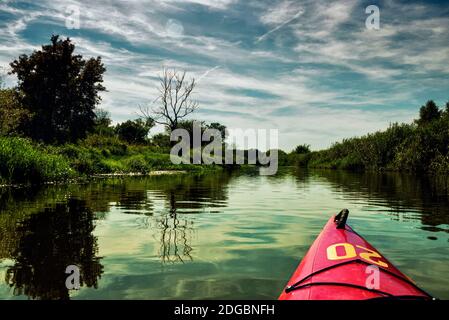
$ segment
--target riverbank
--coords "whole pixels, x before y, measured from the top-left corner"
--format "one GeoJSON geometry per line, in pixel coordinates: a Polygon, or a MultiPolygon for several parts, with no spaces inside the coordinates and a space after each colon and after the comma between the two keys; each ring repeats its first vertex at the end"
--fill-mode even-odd
{"type": "Polygon", "coordinates": [[[221,170],[220,166],[209,165],[173,164],[170,160],[170,155],[164,150],[149,146],[129,145],[115,138],[92,138],[84,140],[77,144],[68,144],[57,146],[40,144],[24,138],[14,137],[0,137],[0,185],[37,184],[47,183],[66,182],[104,175],[129,175],[170,174],[184,172],[191,172],[200,173],[204,171],[221,170]]]}
{"type": "Polygon", "coordinates": [[[358,171],[394,171],[420,173],[441,174],[449,174],[449,102],[445,110],[440,109],[430,100],[420,111],[420,117],[411,124],[391,124],[388,129],[358,137],[351,138],[335,143],[329,149],[311,152],[292,153],[287,155],[289,162],[302,167],[329,169],[346,169],[358,171]]]}

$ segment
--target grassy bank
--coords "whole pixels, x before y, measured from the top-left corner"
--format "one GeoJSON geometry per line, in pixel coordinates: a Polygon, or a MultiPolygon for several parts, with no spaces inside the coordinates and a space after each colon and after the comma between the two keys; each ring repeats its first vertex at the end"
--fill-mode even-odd
{"type": "Polygon", "coordinates": [[[171,162],[169,153],[165,149],[143,145],[130,145],[114,137],[104,137],[97,135],[92,135],[76,144],[67,144],[58,146],[38,144],[28,139],[16,137],[0,137],[0,184],[27,183],[37,183],[61,181],[82,177],[86,177],[96,174],[121,173],[147,173],[158,170],[178,170],[199,172],[209,170],[217,170],[217,166],[203,166],[184,164],[176,165],[171,162]]]}
{"type": "Polygon", "coordinates": [[[29,140],[21,138],[0,137],[0,183],[13,183],[36,182],[62,180],[73,178],[76,173],[71,167],[68,160],[61,155],[52,152],[47,148],[41,145],[34,144],[29,140]]]}
{"type": "Polygon", "coordinates": [[[413,172],[440,173],[449,173],[449,107],[444,110],[434,109],[431,117],[427,116],[426,110],[430,102],[421,108],[420,118],[411,124],[393,124],[386,130],[359,137],[347,139],[332,145],[329,149],[299,154],[292,153],[288,155],[289,161],[293,164],[304,167],[338,169],[361,170],[387,170],[413,172]]]}

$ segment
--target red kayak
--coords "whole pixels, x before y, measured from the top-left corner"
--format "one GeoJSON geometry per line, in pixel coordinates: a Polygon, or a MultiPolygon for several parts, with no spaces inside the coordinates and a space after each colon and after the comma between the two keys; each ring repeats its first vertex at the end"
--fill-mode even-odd
{"type": "Polygon", "coordinates": [[[402,273],[365,240],[350,227],[346,223],[349,211],[345,208],[338,215],[331,218],[313,244],[293,275],[279,298],[281,300],[354,300],[377,299],[420,299],[429,300],[434,298],[420,288],[409,278],[402,273]]]}

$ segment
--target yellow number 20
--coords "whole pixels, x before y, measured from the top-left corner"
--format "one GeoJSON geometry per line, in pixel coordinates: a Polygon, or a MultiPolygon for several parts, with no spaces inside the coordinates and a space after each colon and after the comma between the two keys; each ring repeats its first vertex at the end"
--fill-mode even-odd
{"type": "MultiPolygon", "coordinates": [[[[348,259],[356,257],[357,255],[355,247],[349,243],[339,243],[331,245],[327,249],[327,258],[330,260],[337,260],[348,259]],[[338,247],[344,249],[344,254],[338,256],[337,249],[338,247]]],[[[359,253],[359,257],[364,260],[372,264],[387,268],[388,264],[383,261],[381,261],[382,257],[379,253],[367,248],[357,245],[357,248],[364,250],[364,252],[359,253]],[[379,259],[372,260],[377,257],[379,259]]]]}
{"type": "Polygon", "coordinates": [[[373,264],[383,267],[387,268],[388,266],[388,264],[380,260],[382,257],[379,253],[364,247],[357,245],[357,247],[368,252],[363,252],[359,254],[360,257],[366,261],[373,264]],[[378,260],[373,260],[373,258],[381,258],[378,260]]]}
{"type": "Polygon", "coordinates": [[[356,256],[356,252],[354,247],[352,244],[346,243],[338,243],[333,245],[332,245],[327,248],[327,256],[329,260],[336,260],[347,259],[352,258],[356,256]],[[344,248],[345,254],[339,256],[337,253],[337,248],[340,247],[344,248]]]}

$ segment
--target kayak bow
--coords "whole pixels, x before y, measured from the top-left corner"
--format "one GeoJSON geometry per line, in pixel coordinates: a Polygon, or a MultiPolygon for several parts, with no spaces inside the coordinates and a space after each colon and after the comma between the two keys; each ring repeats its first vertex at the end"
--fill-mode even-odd
{"type": "Polygon", "coordinates": [[[327,223],[320,234],[314,242],[289,281],[279,298],[281,300],[354,300],[377,299],[433,299],[430,295],[420,288],[409,278],[401,272],[349,226],[346,222],[349,212],[346,208],[337,215],[331,218],[327,223]]]}

